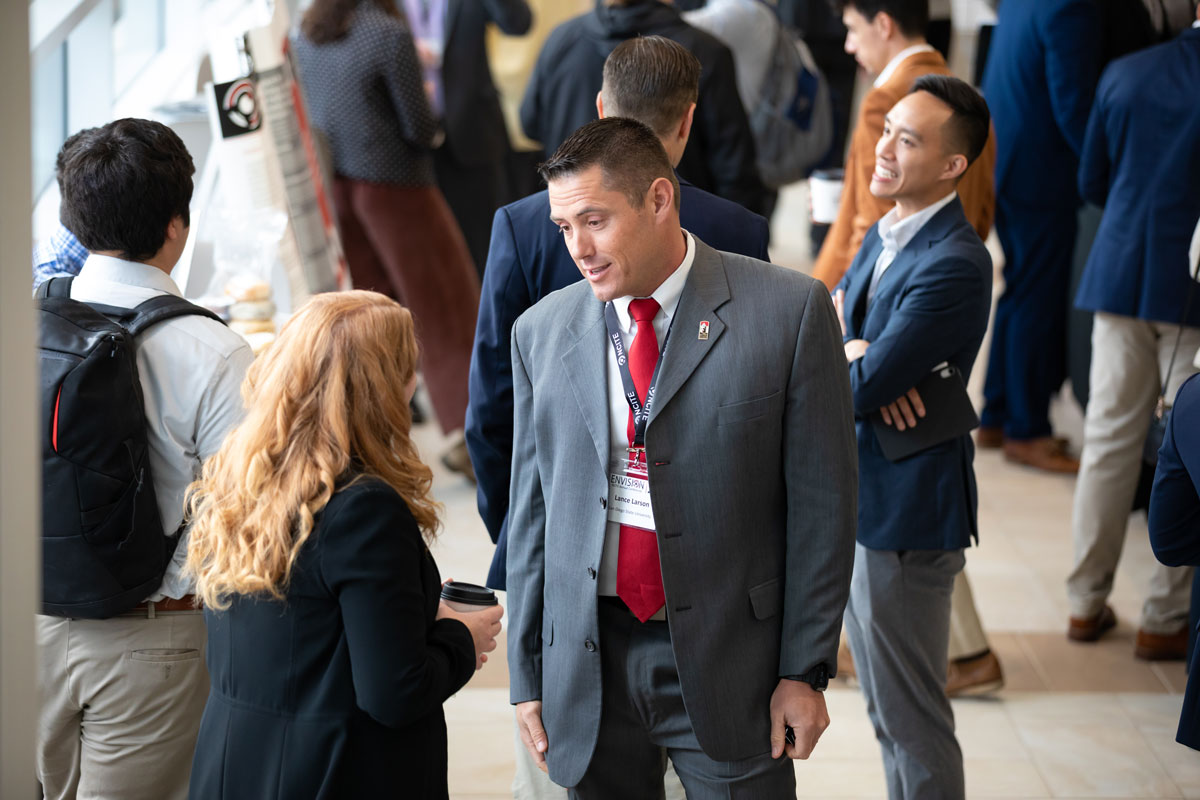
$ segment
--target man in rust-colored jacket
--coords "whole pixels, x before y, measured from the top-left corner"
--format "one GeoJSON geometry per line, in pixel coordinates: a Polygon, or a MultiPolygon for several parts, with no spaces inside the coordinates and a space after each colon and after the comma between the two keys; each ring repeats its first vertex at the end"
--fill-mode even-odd
{"type": "MultiPolygon", "coordinates": [[[[845,273],[856,254],[868,229],[892,208],[893,202],[873,196],[868,189],[875,166],[875,147],[883,132],[885,114],[906,94],[917,77],[927,74],[951,74],[941,54],[925,42],[924,33],[929,17],[925,0],[843,0],[839,4],[848,31],[845,48],[869,74],[876,75],[873,88],[863,98],[845,163],[845,181],[838,214],[827,235],[812,273],[832,290],[845,273]]],[[[957,189],[968,221],[985,240],[992,227],[995,205],[993,174],[996,156],[994,131],[984,150],[963,177],[957,189]]]]}

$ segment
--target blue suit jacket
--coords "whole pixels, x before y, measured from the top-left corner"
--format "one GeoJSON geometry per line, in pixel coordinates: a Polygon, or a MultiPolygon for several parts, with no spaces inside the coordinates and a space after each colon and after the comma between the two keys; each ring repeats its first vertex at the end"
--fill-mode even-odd
{"type": "Polygon", "coordinates": [[[999,4],[997,25],[992,36],[982,90],[990,108],[997,138],[997,152],[995,188],[998,201],[1042,208],[1077,207],[1076,178],[1088,116],[1099,71],[1103,39],[1100,9],[1094,0],[1016,0],[999,4]]]}
{"type": "MultiPolygon", "coordinates": [[[[1104,207],[1104,214],[1088,259],[1076,300],[1078,308],[1176,324],[1181,321],[1190,281],[1187,251],[1200,211],[1200,106],[1195,89],[1200,86],[1200,29],[1189,29],[1171,41],[1113,61],[1101,78],[1088,126],[1079,177],[1080,193],[1090,202],[1104,207]]],[[[1200,325],[1200,303],[1193,301],[1187,320],[1192,325],[1200,325]]]]}
{"type": "MultiPolygon", "coordinates": [[[[1149,534],[1154,553],[1160,562],[1169,566],[1200,566],[1200,381],[1194,375],[1181,388],[1176,397],[1159,453],[1149,508],[1149,534]]],[[[1200,748],[1200,654],[1194,648],[1190,664],[1190,671],[1176,740],[1195,749],[1200,748]]],[[[1193,585],[1191,616],[1193,620],[1200,618],[1200,594],[1193,585]]],[[[1194,638],[1200,645],[1200,635],[1194,638]]]]}
{"type": "MultiPolygon", "coordinates": [[[[466,418],[466,441],[478,482],[477,503],[486,527],[497,547],[487,581],[489,588],[505,588],[507,541],[507,517],[513,443],[513,402],[510,345],[511,328],[518,316],[548,294],[582,279],[550,215],[548,193],[544,190],[499,209],[495,215],[484,277],[469,379],[469,400],[466,418]]],[[[727,200],[718,197],[680,180],[681,226],[713,248],[768,261],[769,230],[767,220],[727,200]]]]}
{"type": "Polygon", "coordinates": [[[867,289],[882,246],[877,223],[868,231],[859,252],[837,288],[845,290],[846,340],[864,339],[871,343],[864,356],[849,364],[858,438],[859,486],[858,541],[868,548],[885,550],[950,550],[966,547],[977,534],[977,493],[973,467],[974,445],[967,434],[893,463],[884,456],[868,416],[898,398],[942,362],[950,362],[968,378],[986,329],[990,308],[992,273],[991,257],[964,215],[961,203],[957,198],[935,214],[903,248],[881,278],[871,304],[867,303],[867,289]]]}

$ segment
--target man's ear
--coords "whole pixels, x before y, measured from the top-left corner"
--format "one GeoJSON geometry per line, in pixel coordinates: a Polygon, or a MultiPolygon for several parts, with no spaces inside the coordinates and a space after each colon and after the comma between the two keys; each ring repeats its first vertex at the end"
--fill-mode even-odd
{"type": "Polygon", "coordinates": [[[680,121],[676,134],[679,140],[686,142],[690,136],[690,132],[694,119],[694,112],[696,108],[696,103],[691,103],[687,111],[680,121]]]}
{"type": "Polygon", "coordinates": [[[675,191],[674,186],[670,180],[663,176],[654,180],[648,190],[651,210],[655,217],[661,220],[674,208],[674,197],[675,191]]]}
{"type": "Polygon", "coordinates": [[[603,107],[603,91],[601,90],[597,92],[595,104],[599,120],[600,119],[604,119],[605,115],[603,107]]]}
{"type": "Polygon", "coordinates": [[[166,229],[164,241],[174,241],[183,236],[187,228],[181,215],[177,215],[170,220],[166,229]]]}
{"type": "Polygon", "coordinates": [[[940,179],[945,180],[957,180],[964,174],[969,165],[968,161],[965,155],[959,154],[954,154],[949,156],[944,166],[940,179]]]}
{"type": "Polygon", "coordinates": [[[871,25],[875,27],[879,35],[882,39],[887,40],[893,37],[898,32],[898,28],[894,19],[886,11],[879,11],[871,21],[871,25]]]}

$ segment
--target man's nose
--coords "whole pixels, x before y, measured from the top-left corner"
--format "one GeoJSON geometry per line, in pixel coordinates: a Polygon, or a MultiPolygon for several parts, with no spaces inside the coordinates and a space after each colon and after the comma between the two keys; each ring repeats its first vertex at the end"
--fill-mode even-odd
{"type": "Polygon", "coordinates": [[[593,254],[593,249],[591,237],[584,231],[570,233],[567,238],[567,244],[570,254],[574,260],[579,261],[584,259],[593,254]]]}
{"type": "Polygon", "coordinates": [[[875,148],[875,153],[877,157],[883,157],[890,156],[892,148],[893,142],[892,136],[885,132],[880,137],[875,148]]]}

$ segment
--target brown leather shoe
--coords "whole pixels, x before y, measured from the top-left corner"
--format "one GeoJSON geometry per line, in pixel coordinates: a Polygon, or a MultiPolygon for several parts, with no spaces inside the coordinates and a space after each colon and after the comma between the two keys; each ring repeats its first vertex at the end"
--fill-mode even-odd
{"type": "Polygon", "coordinates": [[[1188,628],[1186,624],[1177,633],[1164,635],[1151,633],[1139,628],[1136,635],[1135,648],[1135,656],[1140,659],[1152,661],[1167,660],[1184,660],[1187,655],[1188,628]]]}
{"type": "Polygon", "coordinates": [[[1068,639],[1080,642],[1093,642],[1097,640],[1107,631],[1115,627],[1117,620],[1112,607],[1106,604],[1098,614],[1090,618],[1070,617],[1067,635],[1068,639]]]}
{"type": "Polygon", "coordinates": [[[975,438],[976,446],[980,449],[999,449],[1003,446],[1004,442],[1003,428],[999,426],[981,426],[975,430],[975,438]]]}
{"type": "Polygon", "coordinates": [[[1004,454],[1007,460],[1054,473],[1075,474],[1079,469],[1079,460],[1070,456],[1061,440],[1051,437],[1042,437],[1037,439],[1023,440],[1005,439],[1003,446],[1004,454]]]}
{"type": "Polygon", "coordinates": [[[1004,676],[999,660],[993,652],[989,650],[981,655],[950,661],[948,665],[946,688],[946,694],[950,697],[984,694],[998,690],[1004,685],[1004,676]]]}
{"type": "Polygon", "coordinates": [[[472,483],[476,483],[476,478],[464,439],[460,438],[457,442],[441,455],[441,461],[446,468],[454,472],[460,473],[472,483]]]}

